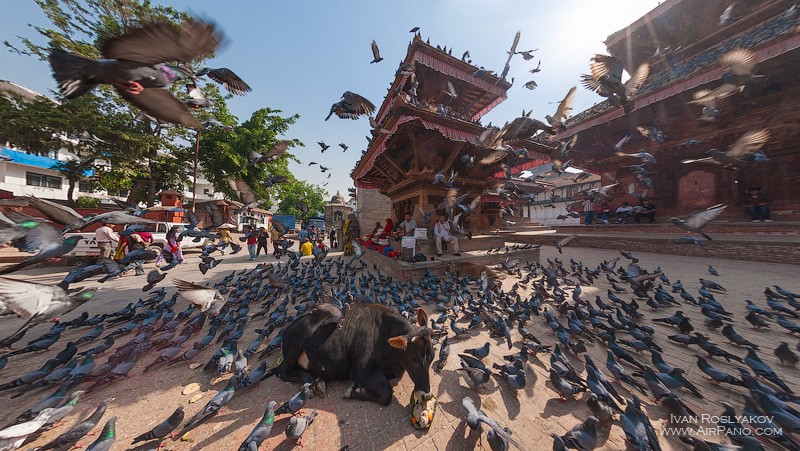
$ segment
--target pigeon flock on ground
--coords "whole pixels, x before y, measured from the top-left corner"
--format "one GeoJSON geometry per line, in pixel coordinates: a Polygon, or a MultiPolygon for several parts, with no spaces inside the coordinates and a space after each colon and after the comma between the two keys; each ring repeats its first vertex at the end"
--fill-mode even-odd
{"type": "MultiPolygon", "coordinates": [[[[711,383],[730,391],[730,403],[720,407],[748,415],[774,418],[769,425],[748,425],[784,431],[756,436],[752,431],[730,426],[729,440],[741,449],[800,449],[793,435],[800,419],[793,405],[800,402],[777,365],[795,366],[797,345],[784,342],[769,350],[752,342],[764,328],[785,330],[789,334],[800,334],[800,296],[779,286],[765,288],[763,301],[746,300],[747,317],[735,318],[724,306],[737,300],[727,296],[722,274],[711,266],[694,293],[659,269],[642,269],[636,256],[623,250],[622,255],[592,267],[576,261],[547,260],[545,264],[508,259],[496,269],[472,278],[427,274],[417,281],[400,282],[356,257],[296,258],[232,273],[210,286],[174,279],[175,291],[161,288],[113,313],[90,315],[86,310],[69,322],[54,317],[85,309],[84,301],[62,290],[36,302],[28,295],[26,306],[37,305],[39,322],[55,321],[49,331],[12,350],[27,329],[2,341],[8,351],[0,357],[0,367],[12,367],[32,351],[51,355],[41,367],[0,384],[0,389],[29,400],[28,407],[0,432],[1,449],[14,449],[54,427],[60,434],[39,449],[67,449],[102,424],[103,431],[89,449],[107,449],[114,441],[115,418],[105,419],[105,410],[114,411],[113,386],[120,378],[136,378],[139,372],[166,371],[175,364],[198,366],[199,376],[224,386],[197,414],[184,419],[184,404],[176,403],[173,414],[132,440],[159,443],[170,438],[191,440],[191,431],[220,412],[235,395],[263,399],[257,384],[276,372],[270,356],[281,347],[282,328],[320,303],[332,303],[344,311],[357,302],[381,303],[413,321],[419,306],[431,312],[431,328],[439,338],[438,360],[433,362],[433,372],[454,371],[476,393],[463,399],[465,421],[474,432],[488,426],[486,439],[491,449],[525,448],[499,418],[488,416],[474,402],[494,384],[513,397],[526,395],[532,365],[549,372],[549,390],[534,393],[572,403],[585,403],[592,414],[565,435],[554,435],[554,449],[600,449],[611,425],[619,425],[632,449],[659,450],[664,442],[652,425],[654,402],[675,418],[696,418],[691,399],[703,399],[711,383]],[[100,391],[112,395],[70,428],[60,427],[62,420],[70,421],[82,394],[100,391]],[[683,345],[696,359],[697,368],[682,368],[665,357],[664,346],[683,345]],[[451,358],[451,350],[462,338],[487,337],[482,347],[462,350],[451,358]],[[584,290],[604,285],[611,287],[602,295],[588,296],[584,290]],[[509,350],[502,361],[489,358],[495,347],[509,350]],[[702,325],[684,313],[693,310],[704,318],[702,325]],[[251,342],[239,341],[246,333],[254,337],[251,342]],[[590,353],[606,357],[594,360],[590,353]]],[[[312,426],[316,412],[303,410],[318,393],[308,384],[289,400],[268,400],[264,414],[240,449],[257,446],[269,435],[274,422],[286,419],[287,440],[300,440],[305,429],[312,426]]],[[[6,313],[23,313],[19,296],[0,286],[0,302],[6,313]]],[[[3,277],[2,282],[29,293],[44,290],[43,285],[3,277]]],[[[696,449],[718,449],[697,436],[680,437],[696,449]]]]}

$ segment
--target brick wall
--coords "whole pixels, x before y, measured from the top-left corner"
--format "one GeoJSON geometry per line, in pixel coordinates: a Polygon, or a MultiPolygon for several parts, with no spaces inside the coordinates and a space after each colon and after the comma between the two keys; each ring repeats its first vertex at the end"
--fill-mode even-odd
{"type": "Polygon", "coordinates": [[[378,189],[368,189],[358,188],[356,196],[357,201],[357,216],[361,229],[361,235],[368,233],[373,229],[376,222],[380,222],[382,226],[387,218],[392,216],[391,207],[391,202],[389,198],[379,193],[378,189]]]}

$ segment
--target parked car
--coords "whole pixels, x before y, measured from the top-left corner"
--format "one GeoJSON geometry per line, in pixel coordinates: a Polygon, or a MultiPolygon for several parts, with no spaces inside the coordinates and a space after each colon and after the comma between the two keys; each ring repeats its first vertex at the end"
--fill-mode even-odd
{"type": "MultiPolygon", "coordinates": [[[[84,237],[69,254],[65,256],[81,257],[86,256],[99,256],[99,249],[95,240],[95,234],[92,230],[91,232],[81,232],[67,233],[65,237],[80,235],[84,237]]],[[[166,235],[168,230],[174,226],[185,227],[189,224],[165,222],[152,223],[144,224],[145,230],[151,232],[154,242],[149,246],[154,246],[163,249],[167,244],[166,235]]],[[[188,237],[184,237],[181,242],[182,249],[201,248],[205,243],[205,238],[195,243],[194,238],[188,237]]]]}

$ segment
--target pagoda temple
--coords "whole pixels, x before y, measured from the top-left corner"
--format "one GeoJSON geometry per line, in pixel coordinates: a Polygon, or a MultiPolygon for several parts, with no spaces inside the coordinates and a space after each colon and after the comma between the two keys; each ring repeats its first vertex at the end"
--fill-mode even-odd
{"type": "Polygon", "coordinates": [[[498,228],[501,204],[509,201],[485,192],[495,186],[506,170],[515,172],[549,162],[550,147],[529,140],[510,144],[517,152],[505,159],[484,166],[479,161],[494,150],[477,144],[477,139],[487,128],[480,123],[480,118],[505,99],[511,83],[425,42],[417,34],[410,44],[406,55],[377,114],[372,139],[351,174],[357,188],[377,189],[391,200],[393,217],[402,221],[405,212],[410,212],[422,227],[420,210],[429,211],[440,205],[449,190],[444,183],[432,184],[435,173],[441,173],[448,179],[453,175],[452,185],[460,195],[469,193],[466,203],[481,194],[481,201],[469,224],[473,233],[498,228]]]}
{"type": "MultiPolygon", "coordinates": [[[[771,198],[773,211],[797,211],[800,207],[800,191],[796,188],[800,171],[800,42],[798,11],[793,0],[736,0],[730,19],[721,24],[720,14],[735,2],[728,0],[666,0],[640,19],[608,37],[606,44],[611,55],[621,60],[629,74],[643,62],[651,62],[650,75],[635,97],[635,110],[628,114],[605,101],[570,118],[566,132],[559,134],[561,140],[579,134],[570,156],[575,158],[575,165],[604,176],[603,185],[618,181],[616,204],[625,201],[639,203],[622,188],[636,179],[629,166],[642,162],[637,158],[617,156],[613,145],[629,134],[632,139],[622,150],[628,154],[644,150],[656,157],[656,163],[648,166],[652,187],[648,196],[657,204],[660,216],[678,215],[719,203],[741,206],[749,187],[759,187],[771,198]],[[755,77],[739,92],[717,102],[715,118],[703,117],[700,105],[690,104],[696,91],[720,87],[724,70],[718,60],[723,54],[741,48],[755,52],[755,77]],[[725,150],[747,131],[768,129],[771,137],[762,149],[770,161],[750,164],[735,170],[707,162],[683,164],[682,160],[703,158],[711,148],[725,150]],[[637,126],[654,127],[663,132],[664,142],[648,140],[637,131],[637,126]]],[[[729,208],[727,213],[741,214],[741,208],[729,208]]]]}

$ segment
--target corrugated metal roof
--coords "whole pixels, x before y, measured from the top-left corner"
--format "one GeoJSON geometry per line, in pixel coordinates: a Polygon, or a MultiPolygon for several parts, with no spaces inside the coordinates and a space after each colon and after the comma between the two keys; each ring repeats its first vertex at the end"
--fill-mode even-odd
{"type": "MultiPolygon", "coordinates": [[[[13,163],[46,169],[55,170],[54,167],[60,161],[48,157],[30,154],[20,151],[9,149],[4,147],[0,150],[0,154],[3,160],[13,163]]],[[[86,177],[90,177],[94,176],[94,169],[88,169],[82,174],[86,177]]]]}

